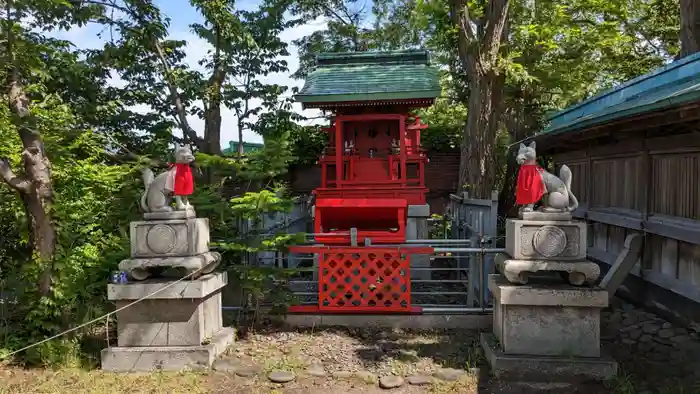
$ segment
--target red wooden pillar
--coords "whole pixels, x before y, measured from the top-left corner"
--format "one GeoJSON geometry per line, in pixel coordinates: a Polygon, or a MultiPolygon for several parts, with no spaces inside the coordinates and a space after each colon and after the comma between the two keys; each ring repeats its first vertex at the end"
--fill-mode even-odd
{"type": "MultiPolygon", "coordinates": [[[[416,153],[420,153],[420,130],[423,128],[419,128],[415,133],[415,141],[414,145],[416,150],[416,153]]],[[[419,117],[416,117],[416,124],[420,126],[422,123],[419,117]]]]}
{"type": "Polygon", "coordinates": [[[342,117],[337,115],[335,122],[335,131],[336,161],[336,188],[340,188],[342,179],[344,159],[343,155],[344,153],[342,130],[342,117]]]}
{"type": "Polygon", "coordinates": [[[400,167],[399,178],[402,182],[402,185],[406,186],[406,161],[407,151],[405,139],[406,137],[406,116],[402,114],[399,118],[399,122],[400,130],[399,128],[400,142],[400,167]]]}

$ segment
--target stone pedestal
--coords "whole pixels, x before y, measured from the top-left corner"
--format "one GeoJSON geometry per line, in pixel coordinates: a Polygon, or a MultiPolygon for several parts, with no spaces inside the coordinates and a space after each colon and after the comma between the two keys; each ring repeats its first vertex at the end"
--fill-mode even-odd
{"type": "Polygon", "coordinates": [[[582,288],[554,282],[537,283],[525,286],[511,284],[501,275],[493,274],[489,276],[488,286],[494,297],[493,334],[482,334],[481,343],[494,374],[500,378],[553,381],[579,378],[585,380],[604,380],[616,375],[617,362],[601,356],[600,343],[600,312],[608,303],[607,291],[599,288],[582,288]]]}
{"type": "Polygon", "coordinates": [[[601,273],[598,265],[586,260],[587,238],[586,222],[572,220],[571,214],[566,212],[523,212],[520,219],[509,219],[506,223],[506,254],[496,255],[496,268],[510,283],[527,284],[530,276],[540,271],[559,272],[569,284],[578,286],[595,283],[601,273]]]}
{"type": "Polygon", "coordinates": [[[176,282],[169,280],[155,279],[125,284],[108,284],[108,298],[116,302],[117,309],[122,308],[141,298],[148,298],[117,312],[117,320],[118,346],[104,349],[101,356],[103,370],[124,372],[133,371],[174,370],[208,368],[213,362],[234,340],[235,334],[233,329],[222,327],[221,290],[227,283],[226,273],[217,273],[203,276],[196,280],[176,282]],[[150,295],[162,289],[158,294],[150,295]]]}
{"type": "MultiPolygon", "coordinates": [[[[428,204],[423,205],[409,205],[407,211],[406,236],[406,240],[429,239],[429,234],[428,219],[430,216],[430,208],[428,204]]],[[[422,268],[419,270],[411,269],[411,278],[419,280],[427,280],[431,279],[431,271],[426,268],[430,268],[430,256],[426,255],[412,255],[410,259],[410,264],[412,268],[422,268]]]]}
{"type": "Polygon", "coordinates": [[[144,221],[132,222],[130,226],[131,250],[131,258],[120,262],[119,269],[126,272],[130,279],[139,281],[154,276],[158,276],[161,271],[170,268],[178,269],[182,276],[187,276],[191,279],[213,272],[220,262],[220,253],[209,251],[209,224],[207,218],[196,218],[194,209],[183,211],[144,213],[144,221]]]}

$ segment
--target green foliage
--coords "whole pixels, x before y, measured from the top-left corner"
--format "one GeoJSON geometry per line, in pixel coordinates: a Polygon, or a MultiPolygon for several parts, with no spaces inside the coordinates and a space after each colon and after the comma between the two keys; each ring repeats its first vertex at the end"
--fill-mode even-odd
{"type": "MultiPolygon", "coordinates": [[[[223,252],[226,267],[232,274],[235,285],[241,289],[241,299],[251,300],[245,305],[255,312],[254,324],[259,316],[259,308],[262,303],[270,304],[275,311],[285,311],[287,306],[297,301],[284,283],[295,274],[295,270],[284,269],[277,267],[262,267],[255,264],[255,256],[252,260],[246,257],[264,251],[283,251],[290,245],[297,244],[304,241],[304,234],[289,234],[285,228],[265,228],[265,218],[273,218],[280,214],[290,213],[293,207],[293,201],[288,195],[284,185],[271,188],[264,188],[258,192],[250,192],[230,200],[230,211],[237,224],[235,235],[224,241],[216,243],[216,247],[223,252]]],[[[265,150],[248,158],[249,162],[244,165],[249,170],[243,173],[253,179],[263,177],[270,179],[284,172],[276,172],[286,167],[276,163],[280,158],[289,157],[288,148],[278,140],[272,139],[265,144],[265,150]]]]}
{"type": "Polygon", "coordinates": [[[292,147],[292,154],[296,158],[295,163],[304,166],[312,166],[316,164],[323,151],[327,144],[328,138],[327,133],[321,130],[321,126],[303,126],[297,125],[290,131],[290,143],[292,147]]]}
{"type": "MultiPolygon", "coordinates": [[[[183,130],[184,138],[197,143],[197,165],[207,171],[208,179],[252,183],[259,192],[242,194],[229,201],[222,196],[221,184],[205,184],[199,179],[191,200],[200,216],[209,217],[212,237],[224,255],[224,266],[244,291],[254,311],[263,302],[282,308],[294,301],[284,285],[296,271],[255,265],[248,257],[262,251],[281,250],[302,240],[302,234],[288,234],[280,228],[265,228],[265,221],[289,211],[293,201],[277,183],[291,164],[313,165],[326,143],[326,135],[316,126],[300,126],[301,117],[292,110],[287,87],[265,82],[270,74],[287,72],[288,47],[281,32],[304,21],[323,18],[328,27],[296,40],[301,64],[294,77],[307,75],[315,53],[422,47],[430,48],[433,62],[443,70],[443,93],[433,107],[416,112],[430,126],[421,140],[430,150],[450,150],[461,146],[470,86],[457,56],[455,24],[451,21],[449,0],[373,1],[371,10],[352,0],[267,0],[254,10],[241,10],[233,0],[189,1],[202,16],[202,22],[191,24],[192,31],[214,48],[201,60],[202,72],[185,63],[186,42],[169,39],[169,22],[152,0],[34,1],[9,0],[11,15],[0,9],[0,58],[18,70],[30,101],[33,128],[42,136],[43,147],[52,163],[51,176],[55,194],[50,212],[57,234],[54,262],[42,262],[31,252],[32,231],[25,203],[12,188],[0,185],[0,304],[2,330],[0,356],[101,315],[112,308],[105,298],[107,276],[129,252],[128,223],[138,218],[139,171],[145,164],[155,168],[154,160],[168,157],[175,127],[183,130]],[[264,137],[266,148],[236,160],[218,155],[222,106],[236,112],[239,132],[250,129],[264,137]],[[69,42],[48,37],[47,31],[85,25],[89,21],[103,24],[110,40],[100,49],[79,50],[69,42]],[[54,280],[50,296],[41,297],[36,286],[45,264],[54,264],[54,280]],[[185,122],[188,115],[205,120],[204,135],[198,138],[185,122]],[[107,84],[112,74],[124,81],[119,87],[107,84]],[[14,45],[11,55],[5,49],[11,31],[14,45]],[[287,10],[298,19],[284,18],[287,10]]],[[[556,110],[667,62],[678,54],[679,9],[676,0],[512,0],[507,37],[497,67],[505,76],[494,161],[505,175],[505,144],[540,130],[545,112],[556,110]]],[[[23,362],[53,365],[84,363],[84,344],[92,332],[81,330],[18,355],[23,362]]],[[[19,175],[23,175],[22,148],[16,120],[3,103],[0,107],[0,154],[19,175]]],[[[473,17],[478,19],[485,1],[469,1],[473,17]]],[[[431,235],[442,237],[450,228],[435,223],[431,235]]],[[[6,81],[11,67],[1,67],[0,80],[6,81]]],[[[8,93],[4,84],[0,101],[7,103],[8,93]]]]}
{"type": "Polygon", "coordinates": [[[450,238],[451,234],[452,223],[451,218],[445,215],[432,214],[430,218],[431,220],[429,230],[429,239],[445,239],[450,238]]]}
{"type": "MultiPolygon", "coordinates": [[[[421,143],[426,150],[433,151],[450,151],[459,149],[464,131],[464,127],[467,117],[467,111],[466,106],[462,103],[456,103],[448,97],[442,97],[437,99],[434,105],[426,109],[423,109],[417,112],[423,122],[429,125],[429,128],[422,132],[421,137],[421,143]]],[[[443,77],[441,81],[445,92],[450,88],[450,81],[447,77],[443,77]]]]}
{"type": "MultiPolygon", "coordinates": [[[[51,153],[55,194],[53,212],[58,237],[54,269],[54,281],[50,297],[42,297],[37,293],[36,284],[43,268],[25,247],[23,254],[11,250],[27,245],[27,219],[17,197],[7,195],[7,189],[3,187],[0,193],[11,203],[2,207],[0,221],[7,225],[7,239],[20,241],[15,244],[3,243],[0,262],[2,289],[19,301],[6,311],[3,329],[14,333],[0,347],[5,348],[16,348],[32,343],[107,312],[104,287],[110,271],[114,270],[121,259],[128,257],[128,222],[137,218],[138,174],[134,166],[106,164],[101,156],[105,142],[99,134],[77,128],[75,119],[69,107],[56,100],[47,100],[36,112],[39,117],[46,151],[51,153]]],[[[60,364],[78,362],[82,353],[77,346],[79,337],[70,336],[31,349],[23,356],[23,360],[30,363],[60,364]]],[[[16,132],[9,127],[0,129],[0,139],[13,142],[16,132]]],[[[16,141],[3,148],[9,151],[19,152],[16,141]]],[[[8,119],[4,107],[0,119],[8,119]]]]}

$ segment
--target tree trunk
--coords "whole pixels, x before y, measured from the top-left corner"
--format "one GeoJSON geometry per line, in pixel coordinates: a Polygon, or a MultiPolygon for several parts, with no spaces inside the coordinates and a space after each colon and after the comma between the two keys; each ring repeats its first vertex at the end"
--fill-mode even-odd
{"type": "Polygon", "coordinates": [[[243,138],[243,126],[242,122],[239,122],[238,133],[238,140],[237,155],[237,159],[240,161],[242,158],[244,153],[243,138]]]}
{"type": "Polygon", "coordinates": [[[469,192],[473,198],[490,198],[496,181],[496,174],[494,162],[496,136],[494,132],[495,128],[490,123],[492,111],[493,79],[487,75],[477,75],[470,79],[470,92],[468,102],[468,117],[461,145],[459,184],[461,190],[469,192]]]}
{"type": "Polygon", "coordinates": [[[203,148],[204,153],[215,155],[222,155],[221,144],[221,127],[222,121],[220,100],[213,100],[205,112],[205,122],[203,148]]]}
{"type": "MultiPolygon", "coordinates": [[[[519,167],[516,160],[517,147],[506,152],[506,168],[503,182],[503,186],[499,195],[499,217],[512,217],[517,213],[515,201],[516,183],[517,175],[519,167]]],[[[510,139],[512,143],[523,139],[528,134],[524,120],[523,109],[515,107],[507,125],[510,132],[510,139]]]]}
{"type": "Polygon", "coordinates": [[[700,51],[700,5],[697,0],[680,0],[681,32],[680,30],[681,52],[681,57],[689,56],[700,51]]]}
{"type": "Polygon", "coordinates": [[[52,212],[53,192],[51,174],[51,163],[46,154],[41,136],[34,126],[34,119],[29,107],[30,102],[23,88],[20,75],[15,56],[13,25],[11,3],[7,1],[6,5],[7,23],[7,37],[6,42],[7,48],[9,72],[7,96],[13,123],[16,127],[23,145],[22,159],[24,175],[15,175],[7,159],[0,159],[0,176],[6,184],[18,192],[23,202],[29,221],[29,240],[32,251],[44,268],[38,284],[40,293],[45,296],[50,294],[56,243],[56,232],[52,220],[52,212]]]}
{"type": "Polygon", "coordinates": [[[205,153],[215,155],[222,155],[221,144],[221,122],[222,124],[221,109],[222,95],[221,91],[226,75],[221,59],[220,49],[223,44],[219,26],[215,27],[216,41],[216,46],[214,56],[214,68],[207,84],[207,91],[210,95],[208,105],[205,112],[205,124],[203,148],[205,153]]]}
{"type": "Polygon", "coordinates": [[[500,106],[500,94],[504,80],[498,70],[501,44],[504,39],[509,5],[509,0],[491,0],[485,8],[485,15],[477,23],[471,18],[468,4],[457,0],[451,0],[450,5],[450,18],[459,30],[457,48],[462,66],[467,75],[469,91],[468,106],[468,117],[461,145],[461,152],[459,178],[459,189],[469,192],[475,198],[489,198],[496,185],[497,176],[496,140],[500,117],[500,113],[494,113],[500,106]]]}

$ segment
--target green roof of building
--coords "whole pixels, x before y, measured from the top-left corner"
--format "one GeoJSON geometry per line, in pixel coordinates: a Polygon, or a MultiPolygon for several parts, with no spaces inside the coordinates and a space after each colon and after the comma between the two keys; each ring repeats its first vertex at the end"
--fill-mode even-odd
{"type": "Polygon", "coordinates": [[[412,50],[413,51],[331,53],[317,54],[316,59],[316,68],[308,75],[304,87],[295,97],[297,101],[304,103],[324,103],[424,99],[434,99],[441,94],[438,70],[430,65],[427,51],[412,50]]]}
{"type": "MultiPolygon", "coordinates": [[[[246,153],[253,151],[262,149],[265,145],[262,143],[258,143],[243,141],[243,152],[246,153]]],[[[223,150],[223,154],[232,154],[238,151],[239,141],[229,141],[229,146],[223,150]]]]}
{"type": "Polygon", "coordinates": [[[580,103],[567,108],[553,115],[548,119],[549,124],[541,133],[514,144],[574,132],[583,132],[597,126],[647,113],[665,110],[700,101],[700,53],[684,58],[626,82],[617,87],[598,94],[580,103]]]}

